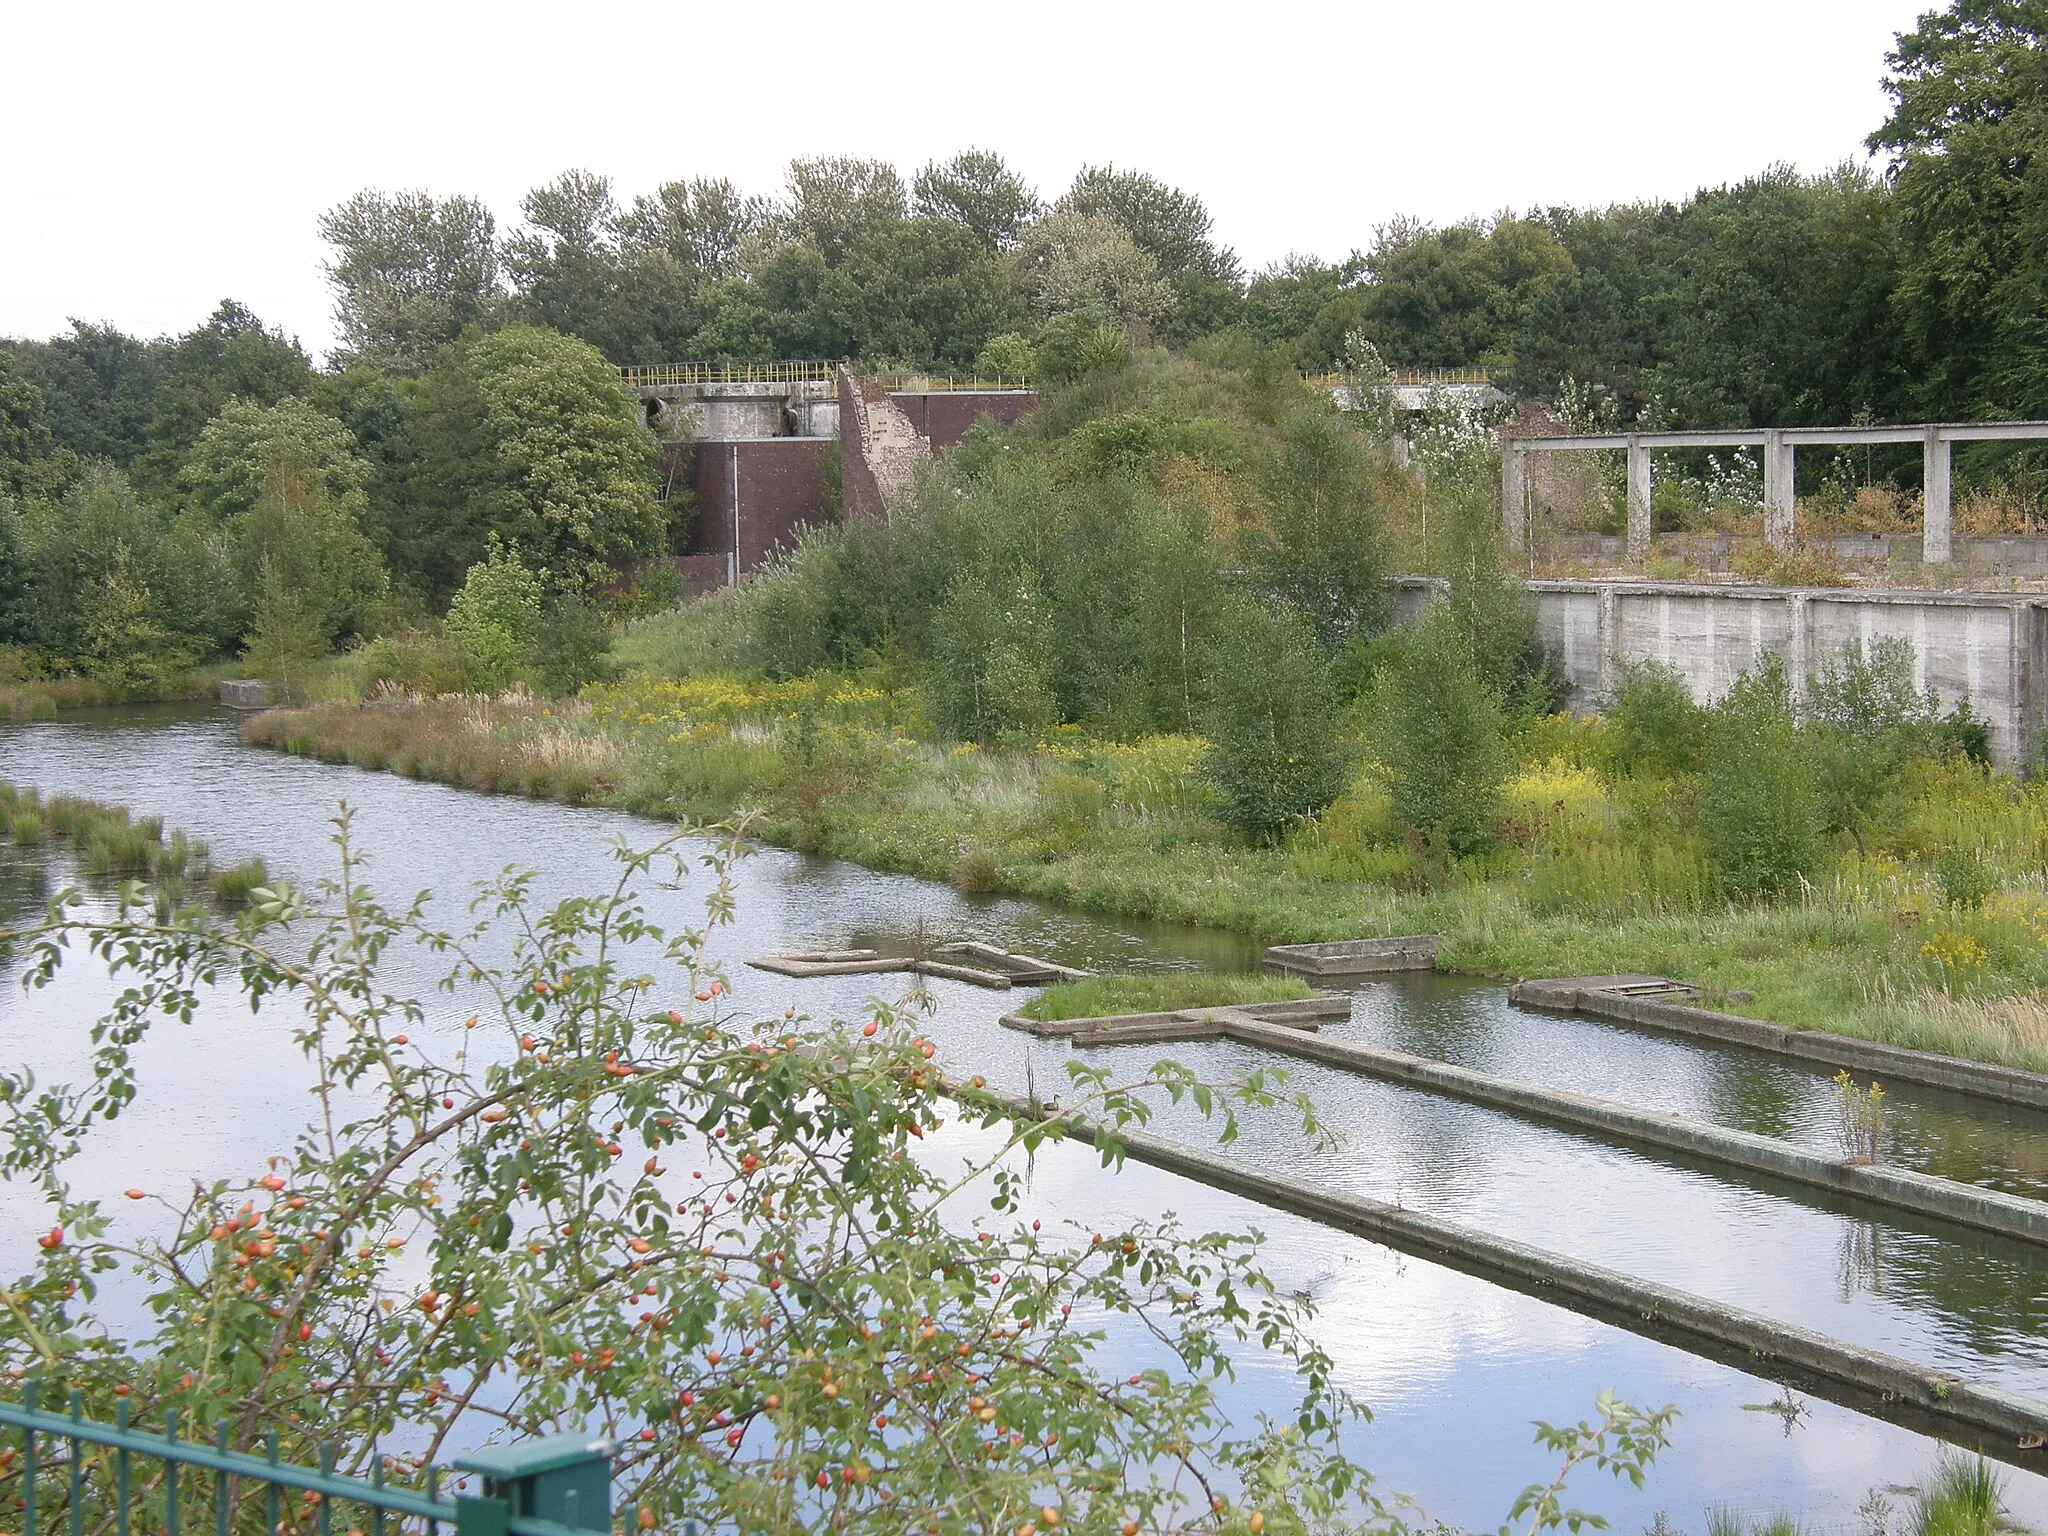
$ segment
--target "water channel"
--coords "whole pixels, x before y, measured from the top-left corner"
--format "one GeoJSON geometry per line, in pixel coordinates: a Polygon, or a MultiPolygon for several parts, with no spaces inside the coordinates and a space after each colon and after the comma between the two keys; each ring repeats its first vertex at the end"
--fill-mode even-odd
{"type": "MultiPolygon", "coordinates": [[[[1552,1470],[1530,1443],[1529,1421],[1582,1418],[1599,1389],[1681,1409],[1675,1444],[1642,1492],[1585,1478],[1575,1501],[1610,1514],[1617,1531],[1641,1530],[1662,1509],[1678,1529],[1699,1532],[1706,1503],[1798,1515],[1810,1530],[1854,1530],[1866,1492],[1908,1485],[1936,1453],[1925,1437],[1475,1279],[1136,1165],[1111,1177],[1082,1149],[1057,1149],[1035,1169],[1034,1198],[1047,1212],[1100,1224],[1125,1211],[1269,1233],[1275,1274],[1318,1297],[1325,1342],[1376,1418],[1356,1454],[1436,1517],[1468,1529],[1493,1529],[1520,1487],[1552,1470]]],[[[1657,1155],[1298,1060],[1284,1064],[1343,1139],[1338,1150],[1306,1156],[1298,1126],[1278,1112],[1252,1117],[1232,1154],[1655,1280],[1985,1382],[2048,1398],[2048,1251],[1657,1155]]],[[[429,887],[452,925],[473,884],[514,862],[537,869],[544,898],[599,889],[615,876],[608,843],[657,837],[656,825],[614,813],[478,795],[242,748],[232,716],[205,707],[94,712],[0,731],[0,779],[125,805],[206,839],[220,864],[260,854],[275,873],[302,884],[333,872],[328,821],[346,798],[379,895],[395,902],[429,887]]],[[[1325,1029],[1496,1073],[1833,1149],[1833,1092],[1824,1074],[1744,1050],[1512,1008],[1499,985],[1423,975],[1355,987],[1352,1017],[1325,1029]]],[[[797,948],[977,938],[1089,967],[1251,966],[1257,947],[1229,935],[1097,919],[1020,902],[974,900],[927,882],[763,851],[738,868],[739,920],[716,937],[743,1008],[851,1014],[896,976],[790,980],[744,969],[746,956],[797,948]]],[[[302,1070],[278,1019],[216,1006],[188,1031],[162,1030],[143,1049],[143,1099],[99,1140],[79,1175],[86,1193],[112,1194],[146,1168],[163,1180],[253,1168],[300,1123],[302,1070]]],[[[2039,1198],[2048,1195],[2048,1116],[1902,1084],[1888,1089],[1890,1161],[2039,1198]]],[[[1023,997],[937,981],[933,1032],[948,1065],[984,1072],[998,1085],[1057,1090],[1071,1046],[1002,1029],[997,1019],[1023,997]]],[[[51,1076],[77,1070],[83,1027],[110,995],[106,979],[80,963],[38,994],[0,976],[0,1047],[51,1076]]],[[[0,914],[16,914],[71,878],[60,853],[0,853],[0,914]]],[[[1213,1077],[1267,1064],[1252,1047],[1214,1041],[1166,1048],[1213,1077]]],[[[2048,1530],[2048,1477],[2008,1471],[2008,1505],[2022,1521],[2048,1530]]],[[[1283,1373],[1249,1357],[1239,1399],[1245,1411],[1283,1406],[1283,1373]]],[[[0,1232],[34,1231],[29,1191],[0,1192],[0,1232]]],[[[1094,1054],[1119,1072],[1141,1072],[1163,1048],[1126,1046],[1094,1054]]],[[[1197,1122],[1167,1114],[1164,1132],[1206,1141],[1197,1122]]],[[[0,1239],[0,1266],[24,1260],[27,1237],[0,1239]]],[[[415,979],[422,997],[438,972],[421,963],[415,979]]]]}

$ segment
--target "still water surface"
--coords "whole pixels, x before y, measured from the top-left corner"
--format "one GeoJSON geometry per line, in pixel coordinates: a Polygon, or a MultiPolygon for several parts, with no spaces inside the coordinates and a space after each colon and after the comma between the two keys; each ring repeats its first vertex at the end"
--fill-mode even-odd
{"type": "MultiPolygon", "coordinates": [[[[1093,1225],[1172,1209],[1194,1225],[1264,1230],[1277,1276],[1318,1296],[1325,1342],[1377,1417],[1358,1450],[1384,1480],[1449,1523],[1491,1530],[1521,1485],[1550,1471],[1529,1440],[1529,1421],[1583,1417],[1600,1387],[1682,1410],[1675,1447],[1642,1492],[1585,1482],[1577,1499],[1633,1531],[1666,1509],[1679,1529],[1699,1532],[1706,1502],[1799,1514],[1812,1529],[1849,1529],[1868,1489],[1907,1485],[1933,1458],[1932,1441],[1810,1398],[1791,1423],[1764,1408],[1780,1387],[1429,1264],[1136,1165],[1110,1177],[1082,1149],[1055,1149],[1033,1173],[1038,1210],[1093,1225]]],[[[2048,1396],[2048,1252],[1895,1217],[1640,1152],[1313,1064],[1285,1064],[1343,1139],[1337,1151],[1306,1153],[1298,1127],[1277,1112],[1250,1119],[1234,1155],[1443,1215],[2020,1391],[2048,1396]]],[[[260,854],[276,874],[305,884],[334,870],[327,823],[345,798],[377,892],[394,903],[431,888],[441,922],[458,924],[470,886],[512,863],[536,869],[543,899],[609,886],[613,841],[651,842],[661,829],[631,816],[470,794],[241,748],[232,717],[207,708],[107,711],[0,731],[0,778],[123,804],[208,840],[220,864],[260,854]]],[[[1754,1053],[1511,1008],[1499,986],[1423,975],[1358,986],[1351,1020],[1325,1028],[1465,1065],[1828,1147],[1833,1096],[1825,1077],[1754,1053]]],[[[1088,967],[1251,966],[1258,949],[1236,936],[1080,916],[1025,902],[971,900],[932,883],[763,851],[738,868],[739,919],[713,940],[746,1010],[854,1014],[887,977],[792,980],[744,969],[746,956],[796,948],[979,938],[1088,967]]],[[[303,1114],[303,1070],[278,1018],[217,1005],[189,1030],[164,1029],[143,1048],[144,1098],[101,1137],[78,1172],[91,1193],[242,1168],[282,1149],[303,1114]]],[[[2048,1120],[1904,1085],[1888,1093],[1890,1156],[1899,1163],[2037,1196],[2048,1191],[2048,1120]]],[[[1057,1092],[1071,1047],[1002,1029],[996,1020],[1022,997],[938,981],[932,1030],[948,1066],[1057,1092]]],[[[82,1025],[105,1005],[110,984],[79,963],[48,991],[0,990],[0,1047],[59,1077],[82,1063],[82,1025]]],[[[0,856],[0,911],[33,905],[71,877],[60,855],[0,856]]],[[[1245,1412],[1285,1407],[1285,1372],[1252,1356],[1235,1400],[1245,1412]]],[[[1170,1049],[1212,1077],[1267,1063],[1250,1047],[1214,1041],[1170,1049]]],[[[2048,1528],[2048,1479],[2009,1473],[2009,1504],[2035,1528],[2048,1528]]],[[[35,1231],[29,1191],[0,1191],[0,1231],[35,1231]]],[[[1129,1046],[1096,1054],[1120,1073],[1140,1073],[1162,1050],[1129,1046]]],[[[424,998],[439,970],[401,953],[394,971],[424,998]]],[[[696,915],[688,893],[656,898],[657,915],[674,924],[696,915]]],[[[1164,1131],[1203,1140],[1192,1118],[1168,1114],[1164,1131]]]]}

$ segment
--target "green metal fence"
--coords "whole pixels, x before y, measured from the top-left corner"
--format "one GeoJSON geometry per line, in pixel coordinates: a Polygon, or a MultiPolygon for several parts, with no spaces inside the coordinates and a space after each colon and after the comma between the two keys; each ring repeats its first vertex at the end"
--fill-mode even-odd
{"type": "Polygon", "coordinates": [[[30,1383],[20,1403],[0,1401],[0,1440],[19,1429],[21,1441],[0,1446],[0,1526],[11,1505],[23,1536],[68,1532],[68,1536],[218,1536],[436,1536],[447,1525],[460,1536],[566,1536],[611,1530],[610,1465],[616,1448],[607,1440],[581,1435],[547,1437],[456,1459],[455,1469],[478,1476],[483,1492],[443,1497],[439,1468],[427,1469],[423,1488],[388,1484],[378,1457],[368,1479],[336,1473],[334,1446],[323,1445],[317,1469],[280,1460],[277,1435],[269,1435],[264,1456],[230,1450],[226,1423],[213,1445],[179,1436],[175,1412],[160,1430],[132,1424],[124,1401],[111,1425],[83,1417],[80,1394],[71,1392],[67,1413],[39,1409],[37,1384],[30,1383]]]}

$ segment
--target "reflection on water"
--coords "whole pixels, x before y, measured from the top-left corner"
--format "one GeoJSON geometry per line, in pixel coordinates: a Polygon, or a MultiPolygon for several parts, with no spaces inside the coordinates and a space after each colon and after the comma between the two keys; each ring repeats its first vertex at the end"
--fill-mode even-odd
{"type": "MultiPolygon", "coordinates": [[[[1047,1215],[1101,1225],[1123,1211],[1267,1231],[1277,1278],[1316,1296],[1341,1378],[1377,1410],[1360,1456],[1438,1516],[1469,1528],[1492,1528],[1522,1486],[1554,1470],[1529,1441],[1529,1421],[1581,1418],[1600,1388],[1682,1408],[1677,1447],[1643,1492],[1587,1484],[1578,1498],[1638,1530],[1661,1508],[1694,1530],[1708,1500],[1846,1524],[1869,1487],[1911,1477],[1933,1457],[1929,1441],[1822,1402],[1790,1416],[1754,1410],[1781,1394],[1779,1382],[1756,1379],[1432,1265],[1139,1167],[1107,1176],[1083,1148],[1052,1148],[1033,1166],[1032,1205],[1047,1215]]],[[[1912,1223],[1692,1166],[1311,1064],[1289,1064],[1344,1141],[1338,1152],[1305,1156],[1298,1128],[1280,1114],[1251,1115],[1233,1153],[1300,1176],[1406,1203],[1985,1380],[2048,1394],[2044,1265],[2033,1249],[1912,1223]]],[[[0,730],[0,778],[125,804],[205,837],[223,864],[261,853],[276,874],[303,883],[333,871],[326,821],[346,796],[376,889],[389,900],[432,887],[440,921],[458,923],[469,885],[511,863],[534,866],[544,900],[610,883],[609,840],[649,841],[659,829],[633,817],[468,794],[239,748],[232,720],[207,709],[154,709],[0,730]]],[[[737,873],[739,920],[715,942],[744,1008],[850,1014],[906,977],[781,978],[743,969],[746,956],[780,950],[975,938],[1087,966],[1253,964],[1257,948],[1230,936],[1084,917],[1018,901],[965,899],[946,887],[773,852],[747,859],[737,873]]],[[[1824,1078],[1755,1055],[1510,1009],[1497,986],[1420,975],[1359,987],[1352,1021],[1332,1029],[1501,1073],[1830,1146],[1833,1100],[1824,1078]]],[[[97,1141],[80,1182],[109,1194],[146,1166],[161,1181],[258,1165],[302,1118],[304,1073],[277,1018],[214,1005],[191,1030],[164,1030],[143,1046],[144,1097],[97,1141]]],[[[2010,1186],[2048,1172],[2038,1119],[1890,1086],[1896,1158],[1914,1166],[1973,1167],[2010,1186]]],[[[933,1033],[951,1067],[1058,1090],[1071,1047],[999,1028],[997,1017],[1025,997],[935,980],[933,1033]]],[[[0,1048],[59,1077],[82,1064],[82,1026],[105,1005],[110,984],[79,967],[43,993],[0,992],[0,1048]]],[[[66,873],[61,852],[0,857],[0,901],[33,911],[66,873]]],[[[1246,1046],[1214,1043],[1100,1053],[1120,1073],[1140,1072],[1167,1050],[1214,1076],[1261,1064],[1246,1046]]],[[[1288,1380],[1274,1361],[1246,1360],[1237,1411],[1280,1410],[1288,1380]]],[[[22,1261],[5,1234],[31,1231],[20,1190],[0,1192],[0,1264],[22,1261]]],[[[2048,1482],[2016,1473],[2011,1501],[2023,1518],[2048,1520],[2048,1482]]],[[[399,952],[392,982],[428,997],[436,966],[399,952]]],[[[655,896],[656,918],[673,924],[694,915],[689,894],[655,896]]],[[[1167,1114],[1168,1134],[1204,1135],[1186,1114],[1167,1114]]],[[[444,1009],[430,1028],[459,1029],[459,1012],[444,1009]]]]}

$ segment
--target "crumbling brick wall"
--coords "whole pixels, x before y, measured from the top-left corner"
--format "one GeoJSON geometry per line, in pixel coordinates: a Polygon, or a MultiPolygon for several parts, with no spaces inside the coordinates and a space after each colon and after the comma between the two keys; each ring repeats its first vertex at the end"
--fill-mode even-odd
{"type": "Polygon", "coordinates": [[[842,498],[846,514],[886,518],[892,508],[911,488],[919,465],[931,457],[931,448],[910,419],[881,386],[842,365],[837,369],[840,410],[842,498]]]}

